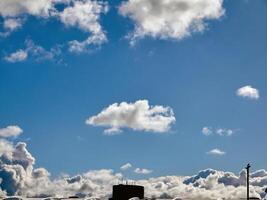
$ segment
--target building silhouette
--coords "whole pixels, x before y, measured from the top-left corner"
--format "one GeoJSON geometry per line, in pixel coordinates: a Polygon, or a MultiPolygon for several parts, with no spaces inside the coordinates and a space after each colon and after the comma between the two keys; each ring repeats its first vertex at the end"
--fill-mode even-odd
{"type": "Polygon", "coordinates": [[[144,188],[143,186],[135,185],[130,185],[120,184],[118,185],[114,185],[113,187],[112,198],[109,199],[112,200],[129,200],[130,198],[137,197],[140,199],[144,199],[144,188]]]}

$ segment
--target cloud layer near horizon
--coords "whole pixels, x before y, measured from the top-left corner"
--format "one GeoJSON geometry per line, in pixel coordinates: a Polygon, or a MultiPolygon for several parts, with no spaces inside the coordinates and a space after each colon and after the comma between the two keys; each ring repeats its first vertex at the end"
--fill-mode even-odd
{"type": "MultiPolygon", "coordinates": [[[[120,173],[115,173],[112,169],[91,170],[85,173],[71,177],[67,175],[54,179],[50,179],[50,173],[44,168],[34,168],[35,159],[27,149],[26,143],[21,142],[14,144],[1,138],[0,143],[0,175],[1,181],[0,185],[1,189],[0,193],[3,195],[18,195],[30,197],[37,197],[58,196],[58,197],[74,195],[92,197],[107,197],[111,195],[112,185],[117,184],[124,176],[120,173]]],[[[219,199],[223,198],[232,199],[245,197],[246,191],[246,174],[243,169],[238,176],[230,172],[224,172],[211,169],[201,170],[198,174],[191,176],[165,176],[139,180],[135,180],[136,183],[145,186],[145,193],[147,197],[164,198],[173,198],[178,197],[182,198],[203,199],[219,199]]],[[[251,196],[262,197],[265,195],[264,191],[267,186],[267,171],[263,170],[259,170],[251,174],[251,196]]]]}

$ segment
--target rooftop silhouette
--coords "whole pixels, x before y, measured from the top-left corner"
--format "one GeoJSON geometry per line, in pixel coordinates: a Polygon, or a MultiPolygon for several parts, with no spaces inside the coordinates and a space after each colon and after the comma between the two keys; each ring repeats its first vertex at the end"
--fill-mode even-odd
{"type": "Polygon", "coordinates": [[[130,185],[120,184],[118,185],[114,185],[113,187],[112,198],[111,196],[110,200],[127,200],[134,197],[138,197],[140,199],[144,199],[144,188],[143,186],[135,185],[130,185]]]}

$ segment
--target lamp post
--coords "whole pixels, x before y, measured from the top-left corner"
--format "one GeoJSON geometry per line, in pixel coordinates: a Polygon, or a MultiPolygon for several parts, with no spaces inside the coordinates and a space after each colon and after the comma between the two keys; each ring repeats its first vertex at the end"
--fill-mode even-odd
{"type": "Polygon", "coordinates": [[[250,196],[249,198],[249,170],[251,166],[252,165],[248,164],[247,165],[245,169],[247,170],[247,200],[249,200],[250,196]]]}

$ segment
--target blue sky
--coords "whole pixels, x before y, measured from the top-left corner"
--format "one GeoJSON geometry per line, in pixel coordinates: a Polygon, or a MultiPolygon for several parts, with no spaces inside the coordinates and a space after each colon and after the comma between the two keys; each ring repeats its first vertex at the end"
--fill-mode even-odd
{"type": "MultiPolygon", "coordinates": [[[[100,15],[99,23],[108,40],[98,45],[89,45],[85,52],[70,52],[66,44],[73,39],[82,40],[93,32],[84,30],[74,25],[67,25],[52,17],[44,17],[23,13],[23,25],[0,39],[1,54],[0,69],[0,127],[4,128],[10,125],[16,125],[22,128],[24,133],[10,140],[27,142],[29,151],[36,157],[36,166],[43,166],[55,176],[64,173],[74,174],[92,169],[110,168],[120,172],[120,166],[128,162],[136,167],[154,170],[149,176],[155,176],[173,174],[191,175],[202,169],[209,168],[238,172],[247,162],[251,162],[254,169],[266,168],[265,156],[267,135],[266,85],[267,61],[266,53],[267,43],[267,4],[265,0],[238,0],[224,0],[221,6],[226,12],[216,19],[205,20],[207,27],[201,31],[192,31],[190,36],[177,39],[157,32],[157,36],[148,35],[138,37],[134,45],[130,45],[131,39],[125,37],[132,33],[137,22],[118,13],[121,1],[107,1],[109,11],[100,15]],[[175,122],[170,124],[169,129],[162,132],[142,129],[136,130],[130,127],[121,127],[122,132],[113,136],[103,134],[106,127],[88,125],[84,122],[90,117],[95,116],[111,104],[124,102],[133,103],[139,100],[148,100],[150,106],[160,105],[171,108],[174,114],[175,122]],[[29,48],[27,58],[16,62],[9,62],[6,58],[18,50],[29,48]],[[237,94],[238,89],[249,85],[260,93],[257,98],[237,94]],[[234,131],[230,136],[221,136],[215,132],[219,129],[234,131]],[[206,154],[211,150],[216,148],[224,152],[224,155],[206,154]],[[208,136],[202,133],[203,126],[212,129],[213,133],[208,136]],[[43,50],[36,54],[32,53],[38,44],[43,50]],[[53,57],[45,58],[51,52],[53,57]],[[59,53],[52,49],[59,48],[59,53]]],[[[135,177],[142,176],[126,170],[126,176],[135,177]]],[[[6,17],[0,9],[3,24],[6,17]]],[[[19,13],[11,16],[17,18],[21,17],[19,13]]],[[[2,26],[2,32],[6,31],[2,26]]]]}

